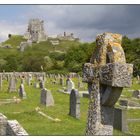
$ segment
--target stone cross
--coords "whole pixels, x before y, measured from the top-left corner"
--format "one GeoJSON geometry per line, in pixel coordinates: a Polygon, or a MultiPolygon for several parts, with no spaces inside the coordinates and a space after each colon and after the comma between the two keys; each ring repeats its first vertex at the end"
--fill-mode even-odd
{"type": "Polygon", "coordinates": [[[50,90],[48,90],[45,88],[44,87],[41,91],[40,103],[46,106],[54,106],[54,100],[50,90]]]}
{"type": "Polygon", "coordinates": [[[26,94],[23,83],[22,83],[19,88],[19,94],[20,98],[25,99],[26,99],[26,94]]]}
{"type": "Polygon", "coordinates": [[[90,100],[89,104],[88,115],[86,131],[86,135],[113,135],[114,107],[115,104],[118,100],[121,94],[123,87],[130,87],[132,83],[133,64],[127,64],[125,59],[125,55],[123,49],[121,45],[122,35],[118,34],[107,33],[103,33],[103,34],[97,36],[96,41],[96,45],[95,51],[92,56],[90,62],[85,64],[83,70],[83,81],[88,83],[88,88],[90,96],[90,100]]]}
{"type": "Polygon", "coordinates": [[[74,89],[71,90],[70,99],[70,108],[69,115],[70,115],[74,117],[79,119],[80,117],[80,96],[78,90],[74,89]]]}

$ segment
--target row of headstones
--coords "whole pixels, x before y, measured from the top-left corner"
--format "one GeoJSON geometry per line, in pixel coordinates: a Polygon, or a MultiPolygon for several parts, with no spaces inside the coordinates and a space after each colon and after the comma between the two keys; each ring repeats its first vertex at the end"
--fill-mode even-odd
{"type": "MultiPolygon", "coordinates": [[[[114,108],[114,116],[113,127],[116,129],[120,130],[124,132],[128,131],[127,119],[127,115],[125,114],[127,114],[126,109],[116,108],[114,108]]],[[[69,115],[75,118],[80,119],[80,99],[81,97],[78,90],[76,89],[72,89],[70,95],[70,100],[69,111],[69,115]]],[[[50,91],[51,90],[48,90],[44,88],[44,89],[41,90],[41,98],[40,103],[46,106],[53,106],[54,104],[54,100],[52,95],[50,91]]]]}
{"type": "MultiPolygon", "coordinates": [[[[16,84],[19,78],[21,81],[21,83],[24,83],[26,79],[28,85],[31,85],[32,75],[30,75],[30,74],[25,77],[20,76],[22,75],[19,76],[15,75],[11,74],[13,75],[9,75],[7,79],[7,80],[9,83],[8,91],[11,92],[15,92],[16,90],[16,84]]],[[[40,81],[45,81],[46,80],[44,75],[38,75],[36,76],[35,74],[36,82],[37,80],[40,81]]],[[[3,79],[4,81],[6,76],[4,74],[4,77],[1,73],[0,76],[0,89],[2,89],[2,88],[3,79]]]]}

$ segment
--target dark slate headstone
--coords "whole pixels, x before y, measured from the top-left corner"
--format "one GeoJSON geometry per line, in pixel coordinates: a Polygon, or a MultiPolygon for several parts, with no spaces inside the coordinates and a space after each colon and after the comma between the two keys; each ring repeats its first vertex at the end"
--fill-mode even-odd
{"type": "Polygon", "coordinates": [[[24,87],[24,85],[22,83],[19,88],[19,94],[20,98],[25,99],[26,99],[26,93],[24,87]]]}
{"type": "Polygon", "coordinates": [[[140,99],[140,90],[137,90],[133,91],[132,97],[134,97],[140,99]]]}
{"type": "Polygon", "coordinates": [[[46,106],[54,106],[54,100],[50,90],[48,90],[45,88],[44,87],[41,91],[41,94],[40,103],[46,106]]]}
{"type": "Polygon", "coordinates": [[[78,90],[74,89],[71,90],[70,99],[70,108],[69,115],[70,115],[74,117],[79,119],[80,117],[80,96],[78,90]]]}
{"type": "Polygon", "coordinates": [[[125,109],[115,108],[114,113],[114,117],[113,128],[119,130],[123,132],[127,132],[128,131],[127,116],[127,110],[125,109]]]}
{"type": "Polygon", "coordinates": [[[39,83],[39,86],[42,90],[44,87],[44,82],[41,80],[39,83]]]}

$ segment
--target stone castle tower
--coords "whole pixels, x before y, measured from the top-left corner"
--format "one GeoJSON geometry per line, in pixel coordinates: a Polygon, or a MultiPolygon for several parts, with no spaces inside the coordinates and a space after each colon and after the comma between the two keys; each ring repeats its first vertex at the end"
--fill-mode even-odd
{"type": "Polygon", "coordinates": [[[44,21],[43,20],[35,19],[30,19],[28,25],[28,27],[27,31],[24,36],[25,38],[33,42],[38,42],[47,40],[47,37],[45,33],[44,26],[44,21]]]}

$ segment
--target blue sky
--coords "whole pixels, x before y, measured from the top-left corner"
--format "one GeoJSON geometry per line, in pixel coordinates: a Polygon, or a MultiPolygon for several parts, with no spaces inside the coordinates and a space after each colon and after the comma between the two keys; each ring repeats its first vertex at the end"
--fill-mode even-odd
{"type": "Polygon", "coordinates": [[[14,34],[21,34],[21,35],[25,33],[27,29],[28,21],[31,18],[39,18],[43,20],[44,20],[45,31],[49,36],[63,33],[65,31],[70,33],[73,32],[77,38],[78,37],[84,41],[91,41],[95,40],[97,34],[99,34],[105,32],[111,32],[120,33],[124,35],[126,35],[132,38],[136,37],[140,37],[140,5],[0,5],[0,41],[2,41],[6,40],[9,33],[14,34]]]}

